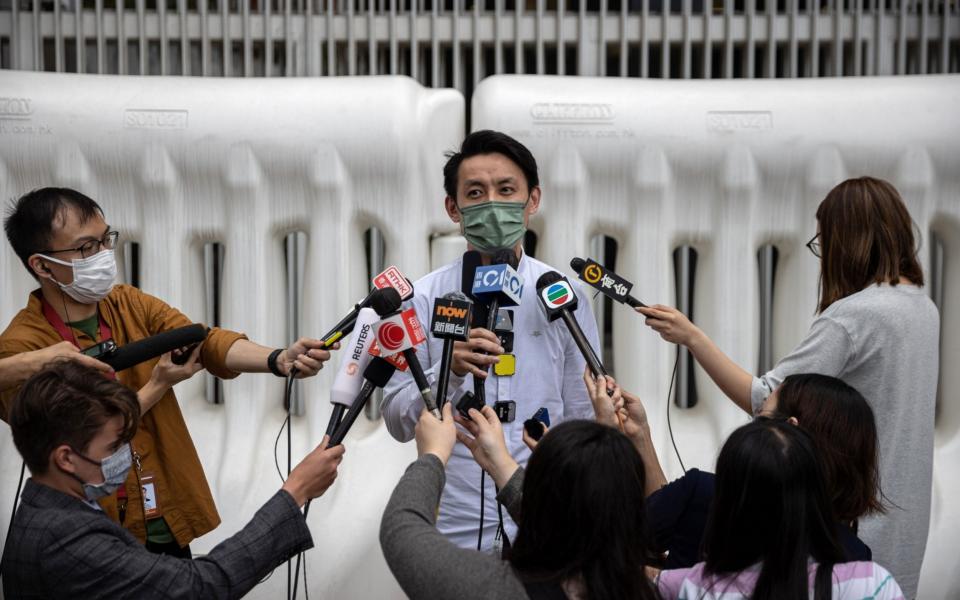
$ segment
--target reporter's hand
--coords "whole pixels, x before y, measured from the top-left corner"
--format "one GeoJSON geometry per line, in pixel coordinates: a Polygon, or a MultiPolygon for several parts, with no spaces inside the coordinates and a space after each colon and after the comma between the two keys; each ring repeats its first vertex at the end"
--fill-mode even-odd
{"type": "Polygon", "coordinates": [[[525,427],[523,429],[522,440],[531,452],[534,451],[539,442],[542,441],[543,437],[546,436],[550,428],[545,424],[543,424],[543,434],[539,441],[530,436],[525,427]]]}
{"type": "Polygon", "coordinates": [[[156,384],[162,388],[167,389],[172,387],[176,384],[189,378],[204,368],[202,364],[199,360],[202,344],[199,344],[191,353],[186,362],[182,365],[177,365],[172,362],[172,352],[168,352],[162,355],[152,371],[151,380],[156,384]]]}
{"type": "Polygon", "coordinates": [[[620,425],[617,414],[623,406],[623,401],[620,387],[612,377],[600,375],[595,378],[588,366],[585,370],[583,378],[594,409],[596,421],[602,424],[619,429],[620,425]],[[608,389],[614,390],[612,395],[608,393],[608,389]]]}
{"type": "MultiPolygon", "coordinates": [[[[330,350],[324,349],[322,340],[303,337],[299,339],[278,355],[277,360],[277,367],[284,375],[288,375],[294,366],[298,371],[296,378],[300,379],[315,376],[323,367],[323,363],[331,358],[330,350]]],[[[341,347],[338,341],[330,349],[336,350],[341,347]]]]}
{"type": "Polygon", "coordinates": [[[452,450],[457,438],[457,433],[452,414],[452,404],[448,402],[443,405],[442,413],[443,421],[438,420],[428,411],[424,409],[416,426],[415,431],[418,453],[418,457],[427,454],[435,454],[445,466],[452,454],[452,450]]]}
{"type": "Polygon", "coordinates": [[[503,487],[518,467],[507,449],[501,424],[494,410],[488,406],[484,406],[482,410],[469,409],[470,420],[466,419],[458,415],[455,421],[467,430],[469,434],[459,430],[456,433],[457,439],[466,446],[482,469],[489,473],[499,487],[503,487]]]}
{"type": "Polygon", "coordinates": [[[299,506],[303,506],[306,501],[321,496],[333,483],[337,476],[337,469],[345,452],[345,447],[341,444],[328,449],[329,436],[325,436],[320,445],[304,458],[291,472],[281,489],[287,491],[294,499],[299,506]]]}
{"type": "Polygon", "coordinates": [[[637,444],[645,439],[649,438],[649,426],[644,406],[641,400],[636,396],[622,389],[623,407],[619,410],[623,420],[624,432],[637,444]]]}
{"type": "Polygon", "coordinates": [[[74,361],[84,366],[93,368],[108,375],[114,371],[109,365],[84,354],[72,343],[68,341],[63,341],[45,348],[23,353],[27,367],[23,374],[23,379],[26,379],[45,367],[51,361],[60,358],[66,358],[74,361]]]}
{"type": "Polygon", "coordinates": [[[700,331],[683,313],[674,308],[658,304],[650,307],[638,307],[634,309],[646,317],[645,324],[658,332],[663,339],[669,342],[686,346],[690,345],[700,331]]]}
{"type": "Polygon", "coordinates": [[[504,349],[500,346],[499,339],[494,333],[484,328],[471,328],[467,342],[454,342],[453,358],[451,366],[451,370],[460,377],[470,373],[479,378],[486,378],[489,366],[499,363],[499,355],[503,354],[504,349]]]}

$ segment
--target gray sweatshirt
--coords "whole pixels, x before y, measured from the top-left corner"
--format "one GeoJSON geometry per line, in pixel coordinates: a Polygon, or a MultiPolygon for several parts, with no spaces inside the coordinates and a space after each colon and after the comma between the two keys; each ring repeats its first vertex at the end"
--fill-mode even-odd
{"type": "Polygon", "coordinates": [[[752,403],[754,412],[758,411],[763,401],[788,375],[800,373],[819,373],[838,377],[859,391],[873,409],[878,429],[881,487],[886,498],[887,514],[860,520],[859,536],[871,547],[874,561],[891,571],[908,599],[915,597],[929,528],[931,497],[935,406],[939,363],[939,315],[934,304],[920,287],[901,285],[874,285],[833,303],[815,319],[806,338],[770,372],[752,381],[752,403]]]}
{"type": "MultiPolygon", "coordinates": [[[[403,590],[411,599],[452,600],[524,599],[528,598],[523,586],[510,564],[492,555],[457,547],[436,530],[436,514],[445,480],[444,466],[435,455],[426,454],[410,465],[396,487],[384,512],[380,530],[380,541],[386,561],[403,590]]],[[[518,519],[523,475],[519,469],[496,497],[514,518],[518,519]]]]}

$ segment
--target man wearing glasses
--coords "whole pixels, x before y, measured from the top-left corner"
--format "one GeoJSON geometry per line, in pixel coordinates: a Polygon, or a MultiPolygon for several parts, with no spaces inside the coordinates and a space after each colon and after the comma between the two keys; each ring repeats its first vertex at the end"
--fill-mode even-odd
{"type": "MultiPolygon", "coordinates": [[[[109,338],[120,346],[191,323],[187,317],[163,301],[128,285],[114,285],[117,269],[114,253],[120,233],[110,228],[98,203],[78,191],[64,188],[43,188],[26,194],[13,204],[4,225],[11,246],[40,287],[29,295],[27,303],[0,336],[0,359],[68,342],[83,350],[109,338]]],[[[134,468],[115,494],[95,498],[108,516],[124,525],[152,551],[189,558],[189,541],[214,529],[221,521],[172,387],[204,368],[219,378],[234,378],[242,372],[270,372],[285,378],[295,366],[299,378],[315,375],[330,356],[319,340],[302,338],[286,349],[274,349],[251,342],[242,334],[212,327],[204,343],[193,351],[183,365],[174,364],[169,353],[157,361],[148,361],[114,375],[121,383],[138,392],[142,422],[130,446],[134,468]]],[[[19,385],[0,381],[0,417],[5,420],[19,385]]]]}

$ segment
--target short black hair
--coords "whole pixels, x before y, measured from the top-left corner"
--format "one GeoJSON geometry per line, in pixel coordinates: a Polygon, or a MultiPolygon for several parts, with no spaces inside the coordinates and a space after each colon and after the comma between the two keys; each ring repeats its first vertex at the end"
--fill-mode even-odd
{"type": "Polygon", "coordinates": [[[68,188],[45,187],[27,193],[11,204],[4,225],[6,235],[14,251],[28,270],[34,275],[28,264],[29,257],[48,248],[54,229],[54,225],[68,207],[78,210],[81,223],[86,223],[89,219],[104,215],[102,209],[95,201],[78,191],[68,188]]]}
{"type": "Polygon", "coordinates": [[[536,161],[529,149],[517,140],[503,133],[490,130],[481,130],[469,134],[463,141],[459,151],[446,154],[448,159],[443,169],[444,181],[444,187],[446,194],[456,200],[458,169],[464,159],[483,154],[499,153],[505,156],[517,165],[524,174],[528,185],[529,190],[539,185],[538,169],[536,161]]]}

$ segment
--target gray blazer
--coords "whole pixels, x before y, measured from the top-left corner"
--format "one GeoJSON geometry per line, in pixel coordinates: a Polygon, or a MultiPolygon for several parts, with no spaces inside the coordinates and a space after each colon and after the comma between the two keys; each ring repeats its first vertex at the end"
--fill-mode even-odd
{"type": "Polygon", "coordinates": [[[297,553],[314,545],[302,514],[291,496],[279,490],[241,531],[219,544],[207,555],[194,560],[180,559],[151,553],[128,532],[99,511],[75,498],[28,479],[12,527],[8,545],[3,551],[3,592],[7,600],[23,598],[239,598],[250,590],[275,567],[297,553]]]}

